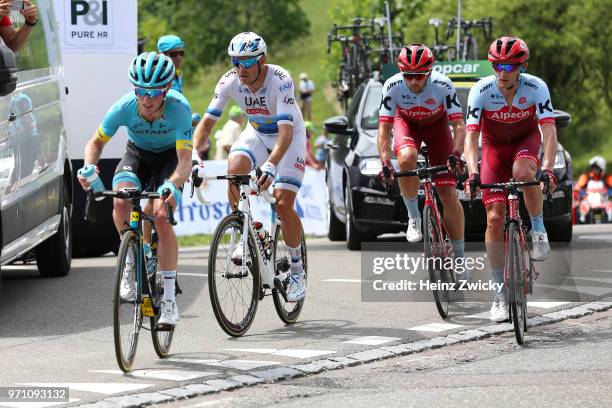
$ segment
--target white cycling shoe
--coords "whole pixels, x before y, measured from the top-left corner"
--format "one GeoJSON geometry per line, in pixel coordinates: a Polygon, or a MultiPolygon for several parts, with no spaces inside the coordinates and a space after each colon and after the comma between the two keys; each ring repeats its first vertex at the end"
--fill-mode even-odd
{"type": "Polygon", "coordinates": [[[543,261],[547,259],[551,254],[551,250],[547,235],[547,233],[545,232],[532,231],[531,233],[533,246],[532,259],[539,261],[543,261]]]}
{"type": "Polygon", "coordinates": [[[180,319],[178,311],[178,306],[175,300],[162,300],[161,305],[161,312],[160,317],[157,324],[164,325],[175,326],[180,319]]]}
{"type": "Polygon", "coordinates": [[[507,300],[505,296],[501,294],[497,294],[492,304],[490,311],[490,320],[499,323],[508,320],[509,316],[509,311],[508,304],[507,300]]]}
{"type": "MultiPolygon", "coordinates": [[[[242,243],[238,242],[231,256],[231,262],[238,266],[242,265],[242,254],[243,256],[242,243]]],[[[247,255],[246,259],[247,265],[250,264],[250,258],[248,254],[247,255]]]]}
{"type": "Polygon", "coordinates": [[[298,268],[302,269],[298,274],[291,273],[289,277],[289,284],[287,290],[287,302],[297,302],[301,300],[305,297],[306,289],[306,276],[303,267],[304,266],[300,263],[294,267],[293,264],[291,269],[298,268]]]}
{"type": "Polygon", "coordinates": [[[421,218],[409,218],[408,224],[408,228],[406,233],[406,237],[407,241],[412,243],[422,241],[423,237],[421,226],[421,218]]]}

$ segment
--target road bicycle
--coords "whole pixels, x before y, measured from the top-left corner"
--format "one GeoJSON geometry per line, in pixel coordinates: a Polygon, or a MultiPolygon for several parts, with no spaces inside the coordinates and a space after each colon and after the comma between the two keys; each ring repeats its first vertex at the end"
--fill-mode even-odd
{"type": "Polygon", "coordinates": [[[439,40],[439,28],[442,22],[439,18],[430,18],[428,24],[434,27],[434,43],[431,49],[434,54],[435,60],[438,61],[445,60],[450,61],[455,58],[455,48],[447,45],[441,44],[439,40]]]}
{"type": "MultiPolygon", "coordinates": [[[[240,194],[237,209],[222,219],[214,232],[209,252],[208,273],[208,283],[212,306],[217,321],[224,332],[231,336],[241,336],[247,332],[254,320],[258,304],[266,296],[272,296],[277,314],[285,324],[295,323],[300,315],[305,299],[295,302],[288,302],[286,293],[290,279],[290,257],[289,249],[284,243],[281,221],[275,210],[275,199],[266,191],[251,185],[251,175],[235,175],[205,176],[201,174],[202,168],[194,167],[191,178],[192,186],[201,202],[206,203],[201,190],[203,182],[215,180],[226,180],[238,188],[240,194]],[[264,232],[263,226],[257,229],[251,213],[249,198],[253,194],[271,205],[270,229],[264,232]],[[237,262],[231,259],[237,245],[242,246],[242,258],[237,262]]],[[[303,266],[307,277],[307,251],[303,231],[301,233],[301,255],[303,266]]],[[[262,172],[257,167],[256,172],[257,178],[262,172]]]]}
{"type": "Polygon", "coordinates": [[[538,275],[534,267],[534,261],[531,256],[531,252],[527,240],[527,227],[522,221],[519,210],[520,204],[519,190],[523,187],[530,186],[539,186],[541,181],[544,182],[547,201],[550,206],[551,200],[551,195],[549,187],[549,180],[547,174],[542,174],[537,181],[522,182],[512,181],[505,183],[480,184],[480,189],[498,189],[508,193],[508,204],[506,208],[505,233],[504,237],[505,251],[504,276],[504,287],[508,294],[509,306],[509,318],[513,323],[516,340],[519,345],[523,344],[525,334],[528,330],[527,321],[527,295],[533,293],[533,282],[538,275]]]}
{"type": "MultiPolygon", "coordinates": [[[[168,188],[161,194],[154,192],[141,192],[135,188],[126,188],[118,191],[102,191],[94,193],[88,189],[85,215],[85,219],[93,222],[95,218],[93,203],[96,197],[109,197],[129,200],[132,205],[129,225],[126,221],[126,228],[122,233],[122,237],[117,256],[117,272],[113,304],[113,324],[115,353],[118,365],[123,372],[128,372],[133,368],[140,330],[145,329],[151,332],[153,344],[156,354],[161,358],[168,357],[174,333],[174,326],[162,325],[158,323],[161,311],[161,303],[163,296],[163,281],[157,266],[158,235],[155,229],[155,218],[143,212],[139,202],[143,199],[157,199],[171,195],[168,188]],[[151,225],[151,243],[152,259],[145,259],[143,245],[143,221],[151,225]],[[130,286],[130,295],[121,294],[122,281],[130,286]],[[144,317],[149,317],[148,328],[144,323],[144,317]]],[[[169,224],[176,225],[170,205],[166,202],[166,209],[169,224]]],[[[176,282],[176,294],[183,293],[176,282]]]]}
{"type": "MultiPolygon", "coordinates": [[[[479,51],[478,42],[472,33],[471,29],[477,27],[482,28],[485,39],[490,41],[493,27],[493,17],[489,17],[488,19],[484,18],[480,20],[461,20],[460,28],[461,32],[461,40],[459,43],[459,49],[457,46],[448,49],[447,57],[451,60],[478,60],[479,51]]],[[[451,39],[458,25],[456,16],[449,20],[447,26],[446,37],[447,41],[451,39]]]]}
{"type": "MultiPolygon", "coordinates": [[[[437,201],[433,179],[436,174],[450,170],[447,165],[441,165],[429,167],[428,154],[428,147],[422,146],[419,153],[425,158],[424,167],[414,170],[394,172],[394,177],[418,177],[421,181],[425,196],[423,212],[423,231],[424,251],[429,274],[429,282],[437,284],[432,291],[437,310],[443,319],[447,319],[451,300],[451,294],[457,280],[453,267],[447,267],[454,264],[446,260],[454,258],[454,253],[449,234],[437,201]]],[[[452,154],[449,158],[450,165],[453,170],[457,163],[455,158],[452,154]]]]}

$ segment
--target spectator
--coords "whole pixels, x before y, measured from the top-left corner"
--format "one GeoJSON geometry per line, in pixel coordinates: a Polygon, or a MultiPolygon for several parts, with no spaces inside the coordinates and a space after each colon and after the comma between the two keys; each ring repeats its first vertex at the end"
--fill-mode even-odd
{"type": "Polygon", "coordinates": [[[25,19],[25,25],[16,30],[15,30],[9,17],[9,15],[13,1],[9,0],[0,0],[0,36],[6,45],[14,52],[16,52],[20,50],[26,42],[31,33],[33,27],[37,25],[38,19],[38,8],[29,0],[24,0],[24,8],[21,12],[25,19]]]}
{"type": "Polygon", "coordinates": [[[310,140],[312,136],[314,136],[316,129],[312,123],[308,121],[305,121],[304,124],[306,130],[307,142],[306,141],[307,146],[307,150],[306,165],[318,170],[323,168],[322,164],[316,160],[313,154],[310,140]]]}
{"type": "Polygon", "coordinates": [[[312,95],[315,89],[315,86],[313,81],[309,79],[306,73],[304,72],[299,74],[300,81],[299,85],[300,97],[300,106],[303,116],[305,120],[311,120],[312,95]]]}
{"type": "Polygon", "coordinates": [[[318,136],[315,142],[315,159],[319,162],[324,165],[326,161],[328,152],[326,145],[329,140],[327,136],[327,132],[328,131],[324,130],[324,134],[318,136]]]}
{"type": "Polygon", "coordinates": [[[229,111],[229,118],[228,120],[221,130],[220,137],[217,143],[217,150],[215,156],[215,160],[220,160],[227,159],[232,145],[238,138],[242,132],[242,128],[245,122],[245,115],[239,106],[233,105],[229,111]]]}
{"type": "Polygon", "coordinates": [[[185,52],[185,45],[181,38],[175,35],[166,35],[159,38],[157,44],[158,52],[165,54],[172,59],[176,70],[176,74],[171,88],[183,94],[183,75],[180,70],[185,52]]]}

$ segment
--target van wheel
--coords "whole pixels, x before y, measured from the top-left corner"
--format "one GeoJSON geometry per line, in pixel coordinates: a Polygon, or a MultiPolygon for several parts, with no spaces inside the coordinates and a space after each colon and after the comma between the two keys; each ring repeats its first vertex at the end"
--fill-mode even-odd
{"type": "Polygon", "coordinates": [[[328,239],[331,241],[341,241],[346,239],[345,229],[345,225],[336,217],[331,205],[329,198],[327,202],[328,212],[328,239]]]}
{"type": "Polygon", "coordinates": [[[71,199],[67,187],[64,182],[63,189],[61,215],[60,223],[57,233],[39,245],[35,250],[38,269],[41,275],[46,277],[65,276],[69,273],[71,265],[72,253],[71,218],[71,199]]]}

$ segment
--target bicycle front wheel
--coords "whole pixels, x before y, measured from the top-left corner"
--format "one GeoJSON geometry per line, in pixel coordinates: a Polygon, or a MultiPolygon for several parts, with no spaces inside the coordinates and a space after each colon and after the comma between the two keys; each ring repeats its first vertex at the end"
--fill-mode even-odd
{"type": "Polygon", "coordinates": [[[432,291],[435,303],[440,316],[445,320],[448,316],[450,297],[449,288],[451,284],[452,280],[450,272],[444,266],[444,261],[442,247],[445,243],[442,233],[438,228],[435,215],[431,208],[427,205],[423,209],[424,231],[424,247],[429,274],[430,284],[435,283],[436,287],[432,291]]]}
{"type": "Polygon", "coordinates": [[[241,336],[248,330],[254,319],[258,304],[260,289],[260,278],[256,254],[254,237],[250,234],[247,238],[246,268],[236,264],[231,258],[238,245],[242,245],[243,219],[237,214],[230,214],[222,220],[215,231],[209,254],[208,271],[208,278],[209,290],[212,306],[216,319],[223,331],[232,336],[241,336]]]}
{"type": "MultiPolygon", "coordinates": [[[[301,312],[305,298],[297,302],[286,302],[281,294],[276,288],[273,292],[273,299],[276,311],[280,319],[287,324],[291,324],[296,322],[301,312]]],[[[276,230],[273,251],[273,264],[275,267],[275,274],[278,275],[289,270],[291,259],[289,249],[284,240],[281,225],[277,225],[276,230]]],[[[301,243],[301,257],[307,281],[308,272],[307,269],[308,264],[307,259],[307,252],[304,234],[302,230],[301,243]]],[[[289,278],[281,283],[286,291],[288,288],[289,278]]]]}
{"type": "Polygon", "coordinates": [[[140,289],[137,284],[136,275],[139,271],[136,270],[136,260],[138,255],[139,237],[134,231],[126,231],[122,238],[117,260],[117,276],[114,295],[113,314],[114,342],[116,358],[120,369],[124,372],[130,371],[133,365],[137,347],[138,337],[142,322],[142,317],[140,305],[137,300],[140,289]]]}
{"type": "MultiPolygon", "coordinates": [[[[158,327],[157,323],[160,317],[159,313],[155,316],[150,318],[151,332],[154,349],[159,358],[166,358],[169,354],[174,332],[174,326],[168,327],[164,327],[161,331],[158,327]]],[[[155,305],[156,310],[160,310],[162,297],[163,297],[163,281],[160,273],[156,266],[155,279],[152,283],[152,291],[153,293],[151,297],[155,305]]]]}
{"type": "Polygon", "coordinates": [[[507,246],[506,261],[509,295],[509,303],[516,340],[519,345],[523,344],[527,319],[527,312],[525,288],[525,262],[525,254],[521,248],[518,228],[516,223],[510,223],[507,228],[506,237],[507,246]]]}

